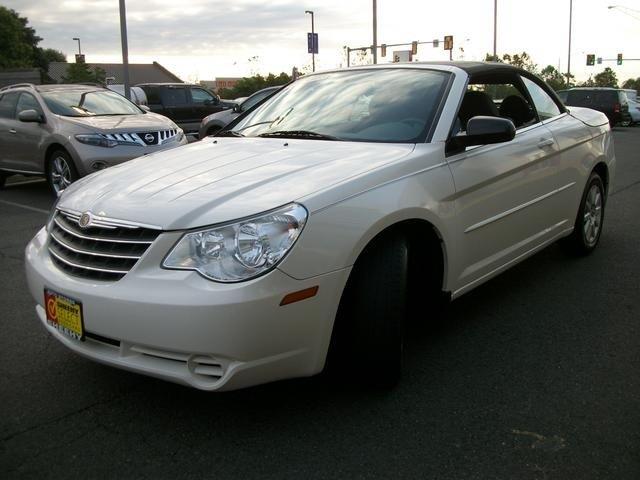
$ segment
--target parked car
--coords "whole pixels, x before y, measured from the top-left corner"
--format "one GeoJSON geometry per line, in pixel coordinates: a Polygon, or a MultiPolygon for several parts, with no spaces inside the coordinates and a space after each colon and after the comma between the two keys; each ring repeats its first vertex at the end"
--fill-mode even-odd
{"type": "Polygon", "coordinates": [[[244,100],[242,103],[235,105],[230,109],[215,113],[204,118],[200,124],[199,133],[199,138],[201,139],[207,136],[215,134],[234,119],[237,118],[240,113],[245,112],[281,88],[281,86],[270,87],[260,90],[244,100]]]}
{"type": "MultiPolygon", "coordinates": [[[[615,175],[613,140],[605,114],[573,106],[569,112],[544,82],[530,73],[508,65],[456,62],[377,65],[305,75],[233,122],[221,134],[181,148],[134,161],[72,185],[63,194],[47,222],[26,248],[26,272],[38,317],[47,331],[69,349],[102,363],[207,390],[228,390],[286,378],[315,375],[327,366],[355,381],[388,387],[397,382],[401,371],[405,317],[427,321],[443,299],[456,299],[561,238],[567,251],[585,256],[597,247],[603,228],[604,212],[615,175]],[[498,110],[493,101],[497,94],[503,99],[498,110]]],[[[551,310],[555,299],[544,299],[551,310]]]]}
{"type": "Polygon", "coordinates": [[[573,106],[590,108],[605,113],[609,119],[611,126],[629,124],[631,120],[627,98],[623,90],[603,87],[579,87],[568,90],[567,99],[564,103],[568,106],[573,106]]]}
{"type": "Polygon", "coordinates": [[[220,98],[203,86],[180,83],[171,84],[167,83],[154,83],[136,85],[145,92],[149,108],[154,112],[164,115],[172,120],[188,134],[197,133],[202,119],[212,114],[232,107],[227,103],[221,102],[220,98]]]}
{"type": "Polygon", "coordinates": [[[186,143],[183,131],[167,118],[144,110],[116,93],[101,87],[82,85],[42,85],[20,84],[0,89],[0,186],[8,176],[17,173],[27,175],[45,175],[53,192],[59,194],[78,178],[93,172],[122,163],[136,157],[172,148],[186,143]]]}
{"type": "Polygon", "coordinates": [[[567,99],[569,90],[557,90],[556,93],[559,99],[565,104],[566,104],[567,99]]]}
{"type": "Polygon", "coordinates": [[[632,89],[623,89],[627,98],[628,103],[629,107],[629,112],[631,116],[631,120],[632,124],[637,125],[640,121],[640,104],[637,98],[637,91],[632,89]]]}
{"type": "MultiPolygon", "coordinates": [[[[148,105],[146,95],[143,89],[139,87],[134,86],[130,87],[131,101],[138,105],[148,105]]],[[[125,97],[124,85],[120,84],[110,84],[106,86],[108,89],[117,93],[125,97]]]]}

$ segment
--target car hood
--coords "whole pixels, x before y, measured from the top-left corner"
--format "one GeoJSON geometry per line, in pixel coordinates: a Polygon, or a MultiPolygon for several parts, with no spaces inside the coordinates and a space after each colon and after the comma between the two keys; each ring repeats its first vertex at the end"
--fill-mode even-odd
{"type": "Polygon", "coordinates": [[[163,129],[176,128],[175,124],[169,119],[161,115],[149,112],[144,114],[134,115],[92,116],[94,117],[61,117],[68,121],[88,128],[99,133],[138,131],[151,131],[159,129],[163,129]]]}
{"type": "Polygon", "coordinates": [[[67,189],[60,200],[59,207],[81,212],[90,211],[96,215],[153,225],[168,230],[194,228],[250,216],[283,205],[363,174],[368,171],[396,161],[410,154],[414,148],[414,144],[394,144],[250,138],[224,138],[211,138],[182,147],[150,155],[101,171],[77,181],[67,189]]]}

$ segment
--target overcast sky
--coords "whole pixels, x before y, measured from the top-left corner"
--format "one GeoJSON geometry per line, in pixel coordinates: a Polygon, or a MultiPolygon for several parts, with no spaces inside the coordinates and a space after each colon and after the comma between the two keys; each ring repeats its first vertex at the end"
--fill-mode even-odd
{"type": "MultiPolygon", "coordinates": [[[[199,0],[127,0],[130,62],[148,63],[156,60],[182,78],[190,81],[282,71],[290,72],[293,66],[310,68],[311,58],[306,52],[306,32],[310,30],[310,16],[304,13],[305,9],[314,10],[320,53],[316,58],[317,69],[337,68],[345,61],[343,46],[364,46],[372,43],[371,0],[260,0],[233,0],[222,2],[199,0]]],[[[454,34],[454,59],[480,59],[493,49],[493,0],[378,0],[378,43],[426,41],[454,34]]],[[[43,39],[41,46],[62,50],[71,61],[77,47],[71,38],[79,36],[88,62],[121,62],[118,0],[0,0],[0,4],[14,9],[29,19],[31,25],[43,39]]],[[[581,80],[607,66],[614,68],[620,80],[640,76],[640,62],[627,62],[620,68],[613,61],[594,67],[585,67],[586,53],[613,59],[619,51],[627,58],[640,58],[640,0],[621,0],[621,5],[637,10],[637,19],[625,14],[619,9],[607,9],[615,0],[574,0],[572,55],[572,71],[581,80]]],[[[551,64],[566,72],[568,42],[569,0],[498,0],[498,54],[527,51],[541,67],[551,64]]],[[[428,45],[419,47],[419,60],[445,60],[449,57],[440,44],[439,50],[428,45]]],[[[386,60],[391,59],[391,47],[386,60]]]]}

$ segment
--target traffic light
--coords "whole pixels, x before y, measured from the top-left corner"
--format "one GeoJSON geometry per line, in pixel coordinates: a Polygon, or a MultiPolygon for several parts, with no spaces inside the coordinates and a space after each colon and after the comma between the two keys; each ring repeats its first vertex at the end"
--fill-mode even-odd
{"type": "Polygon", "coordinates": [[[453,50],[453,36],[445,36],[444,39],[444,50],[453,50]]]}
{"type": "Polygon", "coordinates": [[[413,41],[412,43],[411,50],[412,55],[418,54],[417,53],[418,47],[418,43],[417,41],[413,41]]]}
{"type": "Polygon", "coordinates": [[[586,65],[589,66],[594,66],[595,64],[595,54],[587,54],[586,65]]]}
{"type": "Polygon", "coordinates": [[[617,65],[622,65],[623,61],[623,55],[622,53],[618,53],[617,56],[617,65]]]}
{"type": "Polygon", "coordinates": [[[381,47],[381,57],[386,57],[387,50],[387,46],[386,44],[382,44],[381,47]]]}

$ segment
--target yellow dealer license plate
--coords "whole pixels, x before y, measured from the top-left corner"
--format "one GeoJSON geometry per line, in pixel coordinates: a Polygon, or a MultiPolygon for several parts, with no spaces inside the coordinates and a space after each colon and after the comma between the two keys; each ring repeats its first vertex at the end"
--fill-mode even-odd
{"type": "Polygon", "coordinates": [[[84,341],[84,334],[82,310],[82,304],[78,301],[45,288],[44,293],[45,298],[46,318],[47,323],[63,334],[80,341],[84,341]]]}

